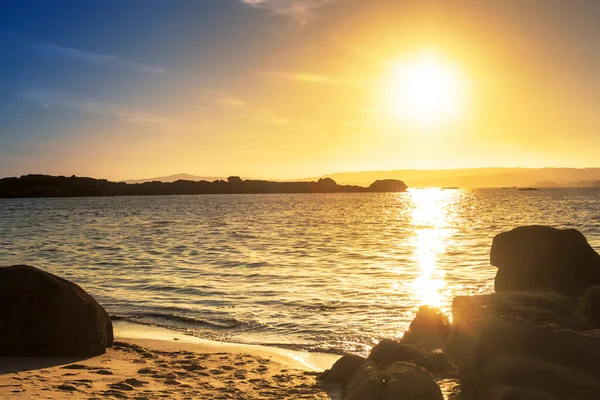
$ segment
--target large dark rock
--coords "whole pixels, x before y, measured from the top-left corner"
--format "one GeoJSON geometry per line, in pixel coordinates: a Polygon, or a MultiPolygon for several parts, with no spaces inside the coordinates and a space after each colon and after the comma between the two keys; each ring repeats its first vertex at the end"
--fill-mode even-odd
{"type": "Polygon", "coordinates": [[[431,375],[415,365],[405,362],[394,362],[386,371],[384,375],[385,379],[384,392],[383,400],[408,400],[412,399],[427,400],[443,400],[441,390],[431,375]]]}
{"type": "Polygon", "coordinates": [[[446,340],[450,332],[450,323],[448,317],[442,313],[440,309],[428,306],[422,306],[418,311],[408,330],[401,339],[399,343],[412,345],[428,351],[430,351],[443,348],[446,340]]]}
{"type": "Polygon", "coordinates": [[[596,328],[600,328],[600,285],[596,285],[587,289],[582,295],[579,299],[579,303],[582,310],[584,314],[588,319],[594,326],[596,328]]]}
{"type": "Polygon", "coordinates": [[[344,384],[344,400],[381,400],[383,396],[383,376],[377,365],[373,362],[366,362],[361,365],[350,379],[344,384]]]}
{"type": "Polygon", "coordinates": [[[589,330],[591,325],[578,309],[574,301],[556,293],[533,293],[511,292],[480,296],[459,296],[453,300],[453,325],[449,343],[450,354],[458,367],[463,393],[475,400],[528,398],[523,393],[534,393],[537,399],[567,398],[577,400],[600,398],[600,331],[589,330]]]}
{"type": "Polygon", "coordinates": [[[561,230],[543,226],[524,226],[497,235],[493,241],[490,258],[491,264],[499,268],[495,281],[495,288],[496,292],[509,291],[553,291],[576,297],[589,287],[600,283],[600,255],[593,250],[582,233],[573,229],[561,230]]]}
{"type": "Polygon", "coordinates": [[[331,369],[324,371],[319,377],[320,380],[327,382],[347,382],[363,364],[367,362],[365,358],[355,355],[345,355],[335,362],[331,368],[331,369]]]}
{"type": "Polygon", "coordinates": [[[18,265],[0,268],[0,356],[92,356],[104,353],[106,348],[112,346],[113,338],[112,324],[109,315],[93,298],[77,285],[64,279],[30,266],[18,265]]]}
{"type": "Polygon", "coordinates": [[[390,179],[386,179],[382,180],[377,180],[369,186],[369,192],[403,192],[407,190],[407,186],[404,182],[400,180],[390,179]]]}
{"type": "Polygon", "coordinates": [[[390,339],[384,339],[371,349],[368,359],[373,361],[378,365],[381,370],[386,370],[392,363],[399,361],[403,361],[425,367],[428,363],[428,359],[427,354],[415,347],[410,345],[406,345],[390,339]]]}

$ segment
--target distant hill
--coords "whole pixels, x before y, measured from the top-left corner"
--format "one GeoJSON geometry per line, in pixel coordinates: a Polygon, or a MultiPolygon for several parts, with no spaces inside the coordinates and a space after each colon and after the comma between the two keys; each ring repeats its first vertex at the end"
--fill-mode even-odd
{"type": "Polygon", "coordinates": [[[206,177],[193,175],[184,173],[177,174],[168,176],[152,178],[142,179],[135,179],[122,181],[129,184],[152,182],[158,181],[159,182],[174,182],[178,180],[201,181],[210,181],[223,180],[227,178],[223,177],[206,177]]]}
{"type": "Polygon", "coordinates": [[[78,197],[151,195],[241,194],[286,193],[348,193],[381,192],[404,192],[407,188],[403,182],[398,180],[377,180],[368,187],[345,185],[339,185],[331,179],[325,178],[309,182],[280,182],[253,180],[246,180],[233,176],[226,180],[202,181],[178,180],[174,182],[150,182],[131,184],[120,182],[111,182],[104,179],[99,179],[71,176],[26,175],[19,178],[15,177],[0,179],[0,198],[41,197],[78,197]]]}
{"type": "Polygon", "coordinates": [[[567,168],[475,168],[473,169],[426,170],[397,170],[336,173],[323,176],[333,179],[340,184],[351,185],[364,185],[375,180],[384,178],[401,179],[410,187],[456,187],[467,188],[502,187],[600,187],[600,168],[587,168],[583,169],[567,168]]]}

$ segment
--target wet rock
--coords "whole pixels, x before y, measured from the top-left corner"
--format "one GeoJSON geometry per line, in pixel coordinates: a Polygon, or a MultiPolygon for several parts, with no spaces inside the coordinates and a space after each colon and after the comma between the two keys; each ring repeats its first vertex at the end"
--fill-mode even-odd
{"type": "Polygon", "coordinates": [[[368,359],[373,361],[378,365],[381,370],[386,370],[392,363],[399,361],[404,361],[421,366],[426,366],[428,362],[427,354],[413,346],[400,343],[396,341],[388,339],[385,339],[381,341],[372,349],[368,359]]]}
{"type": "Polygon", "coordinates": [[[544,226],[524,226],[497,235],[493,241],[490,258],[491,264],[499,268],[495,281],[495,288],[496,292],[509,291],[553,291],[574,297],[578,296],[587,288],[594,285],[600,284],[600,255],[593,250],[582,233],[573,229],[567,229],[561,230],[544,226]]]}
{"type": "Polygon", "coordinates": [[[327,382],[345,382],[349,380],[359,368],[367,361],[365,358],[355,355],[346,355],[335,362],[333,366],[318,377],[318,379],[327,382]]]}
{"type": "Polygon", "coordinates": [[[413,364],[405,362],[395,362],[385,371],[385,382],[383,400],[419,399],[420,400],[443,400],[441,390],[431,375],[413,364]]]}
{"type": "Polygon", "coordinates": [[[0,268],[0,356],[94,356],[104,353],[106,348],[112,346],[113,340],[112,324],[108,314],[90,295],[77,285],[62,278],[30,266],[18,265],[0,268]]]}
{"type": "Polygon", "coordinates": [[[450,323],[448,317],[442,313],[440,309],[428,306],[422,306],[418,311],[414,319],[411,323],[408,330],[401,339],[399,343],[412,345],[428,351],[430,351],[443,348],[446,339],[450,332],[450,323]]]}
{"type": "Polygon", "coordinates": [[[362,364],[344,387],[344,395],[345,400],[382,400],[383,396],[383,376],[378,367],[373,361],[362,364]]]}
{"type": "Polygon", "coordinates": [[[587,289],[579,299],[579,303],[582,310],[584,314],[588,319],[596,328],[600,328],[600,285],[596,285],[591,287],[587,289]]]}

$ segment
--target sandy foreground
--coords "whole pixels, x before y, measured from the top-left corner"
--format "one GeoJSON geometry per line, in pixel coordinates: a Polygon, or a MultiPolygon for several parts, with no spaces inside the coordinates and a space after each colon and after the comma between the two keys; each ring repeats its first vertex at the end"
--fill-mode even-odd
{"type": "Polygon", "coordinates": [[[0,358],[0,399],[178,399],[340,399],[334,388],[323,388],[316,383],[316,374],[331,365],[338,357],[333,355],[306,353],[268,347],[215,342],[186,336],[166,329],[145,327],[139,325],[120,322],[115,327],[116,345],[101,356],[83,359],[39,358],[0,358]]]}

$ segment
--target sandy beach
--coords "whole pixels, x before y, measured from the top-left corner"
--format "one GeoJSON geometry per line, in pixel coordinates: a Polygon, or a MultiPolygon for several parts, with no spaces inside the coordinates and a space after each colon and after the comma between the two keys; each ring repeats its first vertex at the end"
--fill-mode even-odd
{"type": "Polygon", "coordinates": [[[104,355],[85,359],[45,358],[0,358],[0,399],[102,399],[107,398],[126,399],[338,399],[335,390],[320,387],[316,382],[316,375],[338,357],[333,355],[304,353],[269,347],[215,342],[195,338],[165,329],[141,326],[136,324],[118,323],[116,327],[117,341],[104,355]]]}

